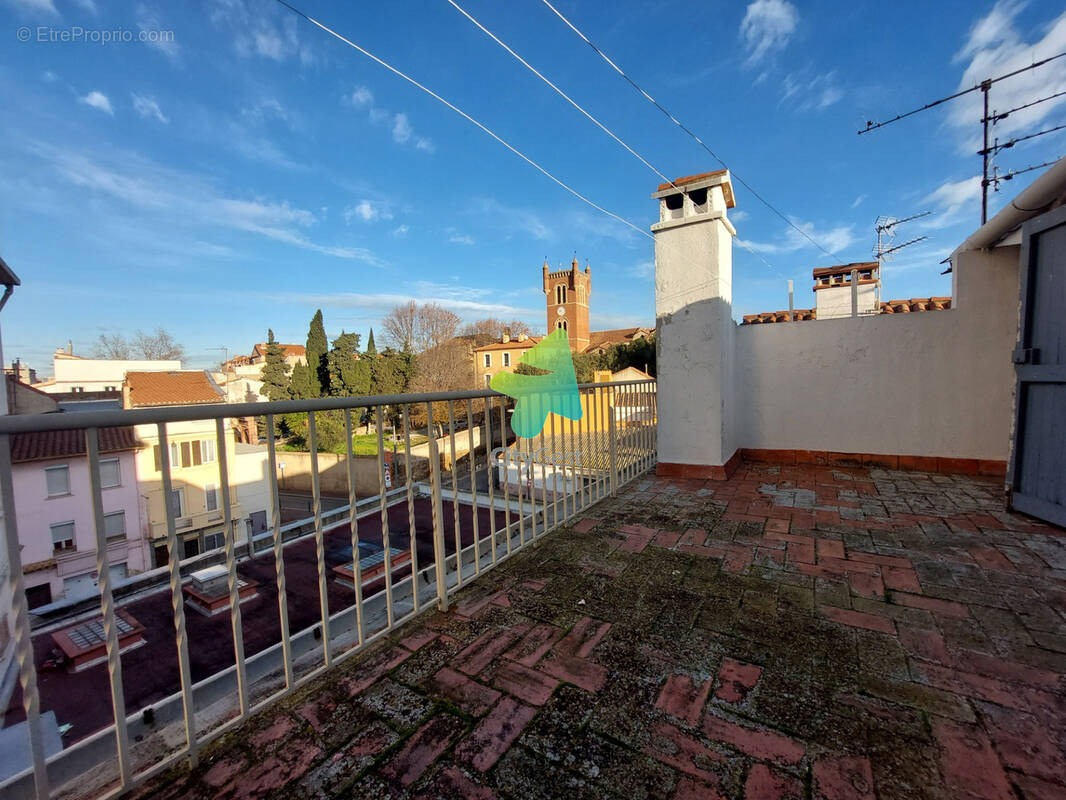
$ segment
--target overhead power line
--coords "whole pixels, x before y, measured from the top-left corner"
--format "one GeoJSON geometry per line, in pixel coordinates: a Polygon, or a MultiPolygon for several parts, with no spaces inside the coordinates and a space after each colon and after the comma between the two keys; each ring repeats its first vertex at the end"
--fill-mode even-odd
{"type": "Polygon", "coordinates": [[[602,50],[595,44],[548,0],[541,0],[549,9],[638,92],[699,145],[724,168],[730,170],[731,175],[751,193],[754,197],[816,248],[831,258],[836,258],[835,253],[827,249],[765,198],[737,173],[696,134],[678,119],[645,90],[602,50]]]}
{"type": "Polygon", "coordinates": [[[578,191],[516,148],[475,118],[410,76],[334,30],[284,0],[276,0],[280,5],[335,38],[351,47],[444,105],[474,125],[560,187],[593,208],[614,219],[654,242],[655,238],[647,231],[621,216],[601,206],[578,191]]]}
{"type": "MultiPolygon", "coordinates": [[[[459,12],[571,105],[673,188],[687,194],[686,190],[680,187],[670,178],[637,152],[588,111],[545,76],[474,17],[453,0],[446,0],[459,12]]],[[[788,279],[759,253],[742,240],[737,239],[738,244],[757,258],[767,267],[782,277],[788,279]]]]}

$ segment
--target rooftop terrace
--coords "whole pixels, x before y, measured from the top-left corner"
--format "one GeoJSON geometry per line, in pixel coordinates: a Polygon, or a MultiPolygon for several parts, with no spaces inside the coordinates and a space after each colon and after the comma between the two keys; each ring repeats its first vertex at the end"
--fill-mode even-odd
{"type": "Polygon", "coordinates": [[[1066,795],[1066,533],[1002,510],[1002,480],[861,467],[744,465],[725,483],[644,477],[463,588],[449,613],[428,612],[206,748],[196,768],[178,767],[138,790],[137,797],[704,798],[1021,798],[1040,800],[1066,795]]]}

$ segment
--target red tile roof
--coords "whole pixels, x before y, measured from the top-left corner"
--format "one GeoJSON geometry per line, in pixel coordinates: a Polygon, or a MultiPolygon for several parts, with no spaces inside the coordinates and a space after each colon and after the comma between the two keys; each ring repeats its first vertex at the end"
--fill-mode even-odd
{"type": "Polygon", "coordinates": [[[951,297],[930,297],[928,298],[916,298],[885,301],[881,303],[881,309],[880,313],[884,314],[916,312],[920,311],[947,310],[951,309],[951,297]]]}
{"type": "MultiPolygon", "coordinates": [[[[279,343],[283,349],[285,358],[293,357],[306,358],[305,345],[293,344],[283,344],[279,343]]],[[[258,356],[266,358],[267,342],[256,344],[253,348],[252,357],[258,356]]]]}
{"type": "Polygon", "coordinates": [[[587,353],[598,349],[631,342],[639,338],[650,335],[654,332],[654,328],[636,327],[589,332],[590,342],[583,352],[587,353]]]}
{"type": "Polygon", "coordinates": [[[719,175],[725,174],[728,170],[722,169],[705,173],[678,178],[671,183],[663,183],[658,186],[658,191],[666,191],[674,186],[679,187],[683,185],[693,183],[719,175]]]}
{"type": "Polygon", "coordinates": [[[537,344],[542,337],[529,337],[523,341],[513,338],[508,342],[494,342],[474,348],[475,352],[525,349],[530,348],[537,344]]]}
{"type": "MultiPolygon", "coordinates": [[[[879,314],[890,314],[940,310],[949,310],[951,306],[951,297],[931,297],[929,298],[915,298],[900,300],[882,301],[879,314]]],[[[788,322],[788,311],[763,312],[756,314],[744,315],[742,324],[757,324],[781,322],[788,322]]],[[[816,309],[796,309],[794,313],[796,321],[812,320],[816,319],[816,309]]]]}
{"type": "MultiPolygon", "coordinates": [[[[744,315],[742,324],[757,324],[779,322],[787,322],[789,311],[762,312],[756,314],[744,315]]],[[[804,321],[816,319],[816,309],[794,309],[793,314],[794,321],[804,321]]]]}
{"type": "MultiPolygon", "coordinates": [[[[81,430],[66,430],[62,431],[43,431],[15,434],[11,435],[11,458],[13,463],[84,456],[87,452],[85,432],[81,430]]],[[[100,428],[98,436],[100,453],[114,453],[138,449],[142,445],[137,439],[133,428],[128,426],[100,428]]]]}
{"type": "Polygon", "coordinates": [[[875,261],[869,262],[857,262],[820,268],[815,268],[812,273],[814,278],[846,274],[850,274],[852,270],[864,271],[879,268],[879,262],[875,261]]]}
{"type": "Polygon", "coordinates": [[[205,404],[224,402],[224,397],[205,371],[176,371],[174,372],[128,372],[125,381],[128,399],[128,407],[205,404]]]}

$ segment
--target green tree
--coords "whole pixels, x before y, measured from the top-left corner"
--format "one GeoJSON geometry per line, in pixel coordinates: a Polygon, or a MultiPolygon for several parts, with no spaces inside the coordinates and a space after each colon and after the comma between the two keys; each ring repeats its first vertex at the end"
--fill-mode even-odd
{"type": "Polygon", "coordinates": [[[367,343],[367,347],[365,353],[366,356],[371,358],[376,357],[378,354],[374,338],[373,328],[370,328],[367,343]]]}
{"type": "Polygon", "coordinates": [[[371,384],[369,363],[359,359],[359,346],[360,338],[358,334],[342,332],[333,342],[333,346],[327,355],[327,361],[330,392],[331,396],[355,396],[369,394],[371,384]]]}
{"type": "Polygon", "coordinates": [[[309,385],[313,392],[312,397],[322,397],[328,395],[329,383],[329,372],[327,360],[328,342],[325,332],[322,313],[319,308],[310,322],[308,336],[306,342],[306,351],[307,365],[310,371],[309,378],[309,385]]]}
{"type": "Polygon", "coordinates": [[[285,360],[284,348],[276,342],[272,329],[268,329],[268,337],[265,358],[265,363],[261,371],[261,377],[263,384],[262,393],[271,401],[290,399],[292,395],[291,379],[290,374],[291,367],[285,360]]]}

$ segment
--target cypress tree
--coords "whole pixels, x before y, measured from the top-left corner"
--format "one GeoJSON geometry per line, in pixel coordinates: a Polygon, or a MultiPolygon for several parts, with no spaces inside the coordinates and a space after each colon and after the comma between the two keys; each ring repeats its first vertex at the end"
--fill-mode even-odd
{"type": "Polygon", "coordinates": [[[373,329],[370,327],[367,343],[367,347],[365,353],[366,357],[376,357],[378,353],[375,343],[373,329]]]}
{"type": "Polygon", "coordinates": [[[327,360],[328,346],[328,341],[325,334],[322,311],[318,309],[310,323],[306,344],[306,361],[308,369],[307,381],[308,397],[316,398],[328,395],[329,383],[329,373],[327,360]]]}
{"type": "Polygon", "coordinates": [[[261,371],[261,379],[263,383],[262,392],[268,399],[272,401],[288,399],[292,397],[292,391],[290,375],[290,366],[285,360],[284,348],[275,341],[272,329],[268,329],[268,336],[265,357],[265,363],[261,371]]]}

